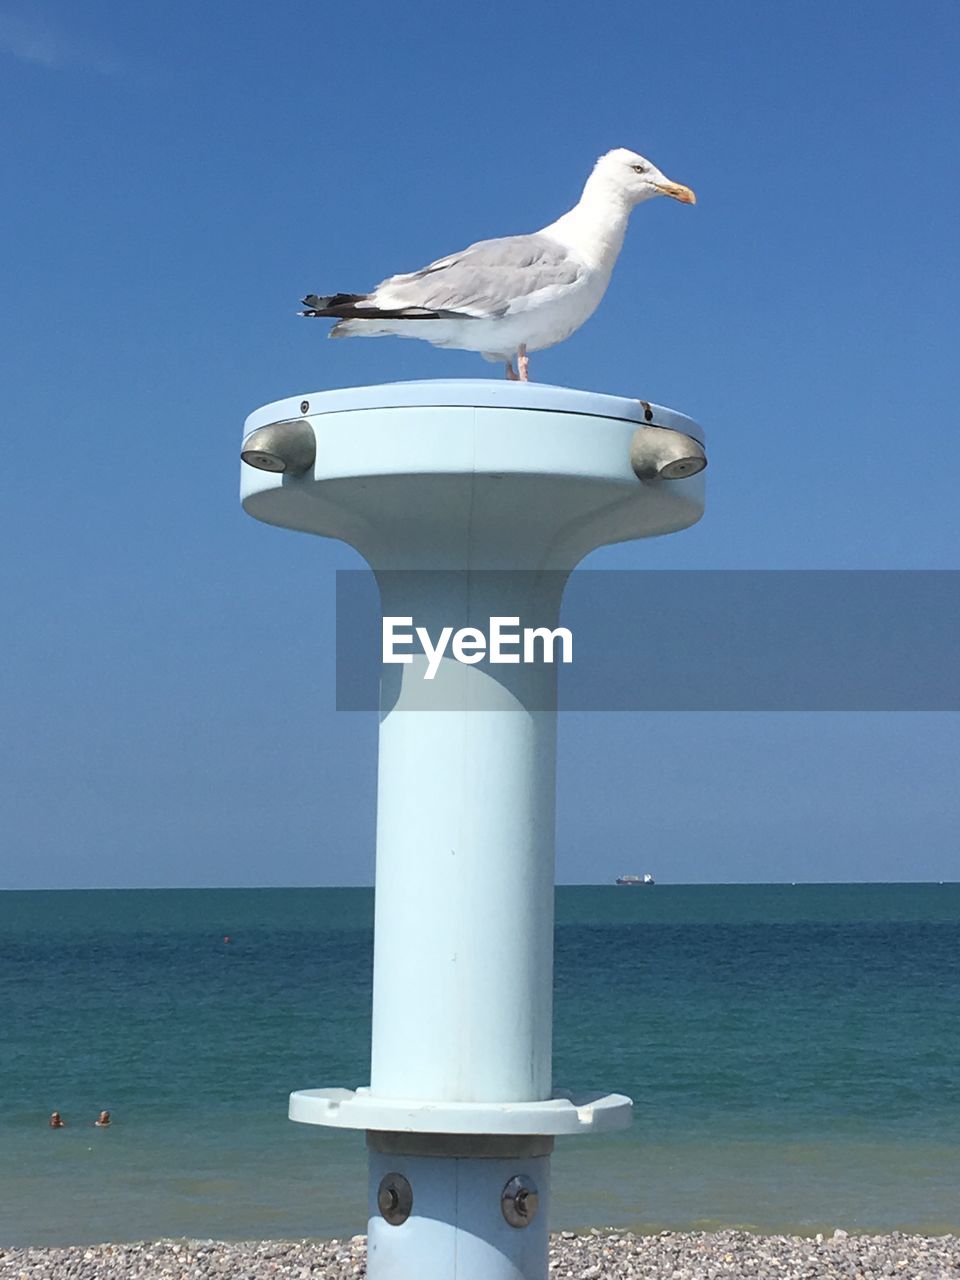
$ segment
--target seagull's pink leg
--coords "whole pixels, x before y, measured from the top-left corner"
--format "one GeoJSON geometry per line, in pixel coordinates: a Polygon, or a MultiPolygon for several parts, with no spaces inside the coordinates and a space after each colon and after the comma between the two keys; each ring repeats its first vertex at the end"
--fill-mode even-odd
{"type": "Polygon", "coordinates": [[[525,382],[529,380],[529,359],[526,352],[526,348],[525,344],[520,344],[518,351],[518,358],[519,380],[525,382]]]}
{"type": "Polygon", "coordinates": [[[508,380],[515,381],[520,380],[513,368],[512,361],[508,360],[505,367],[506,373],[506,377],[508,380]]]}

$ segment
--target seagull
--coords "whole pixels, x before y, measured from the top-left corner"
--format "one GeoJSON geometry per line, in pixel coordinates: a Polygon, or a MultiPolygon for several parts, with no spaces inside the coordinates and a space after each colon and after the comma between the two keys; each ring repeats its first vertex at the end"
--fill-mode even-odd
{"type": "Polygon", "coordinates": [[[368,294],[306,295],[301,316],[338,319],[328,337],[392,335],[425,339],[436,346],[480,352],[489,361],[504,362],[509,380],[529,381],[529,352],[548,348],[566,339],[588,319],[602,299],[623,242],[630,213],[637,204],[664,194],[686,204],[697,203],[693,190],[666,177],[653,163],[636,153],[620,147],[599,157],[575,207],[537,233],[480,241],[412,273],[390,276],[368,294]]]}

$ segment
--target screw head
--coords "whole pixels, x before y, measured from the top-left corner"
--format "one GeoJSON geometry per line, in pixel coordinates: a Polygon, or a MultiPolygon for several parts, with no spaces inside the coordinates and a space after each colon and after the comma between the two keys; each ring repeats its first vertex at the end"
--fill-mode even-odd
{"type": "Polygon", "coordinates": [[[387,1223],[398,1226],[407,1220],[412,1209],[413,1195],[411,1184],[402,1174],[394,1172],[385,1175],[380,1182],[377,1195],[377,1203],[379,1211],[387,1223]]]}
{"type": "Polygon", "coordinates": [[[539,1195],[536,1185],[528,1175],[516,1175],[505,1184],[501,1197],[501,1208],[504,1218],[511,1227],[520,1228],[528,1226],[538,1211],[539,1205],[539,1195]]]}

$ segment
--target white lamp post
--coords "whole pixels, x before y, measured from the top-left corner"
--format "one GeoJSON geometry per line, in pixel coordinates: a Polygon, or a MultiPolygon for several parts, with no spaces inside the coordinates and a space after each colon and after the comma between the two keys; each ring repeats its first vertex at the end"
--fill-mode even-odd
{"type": "MultiPolygon", "coordinates": [[[[539,1280],[547,1275],[549,1158],[556,1135],[604,1131],[630,1123],[631,1100],[617,1093],[573,1098],[552,1088],[551,1068],[556,695],[555,665],[458,662],[448,650],[430,681],[422,652],[406,665],[385,667],[381,686],[371,1086],[293,1092],[289,1115],[296,1121],[366,1130],[370,1157],[368,1267],[371,1280],[539,1280]]],[[[267,405],[247,418],[241,496],[246,512],[270,524],[344,540],[359,550],[379,578],[383,615],[409,617],[436,637],[442,627],[489,629],[491,617],[517,617],[546,628],[556,627],[564,578],[597,546],[684,529],[702,516],[704,455],[699,427],[680,414],[638,401],[554,387],[492,381],[420,382],[323,392],[267,405]]]]}

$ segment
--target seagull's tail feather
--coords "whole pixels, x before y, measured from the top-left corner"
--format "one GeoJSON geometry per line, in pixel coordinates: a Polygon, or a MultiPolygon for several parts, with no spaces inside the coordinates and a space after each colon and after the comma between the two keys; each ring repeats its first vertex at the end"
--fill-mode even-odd
{"type": "Polygon", "coordinates": [[[393,328],[380,328],[376,322],[389,321],[410,321],[456,319],[468,318],[463,313],[412,306],[402,307],[382,307],[372,300],[372,295],[339,293],[331,296],[307,295],[300,301],[306,309],[300,312],[301,316],[337,319],[340,323],[334,326],[329,336],[338,337],[364,333],[372,336],[376,333],[390,333],[397,331],[393,328]]]}
{"type": "Polygon", "coordinates": [[[313,294],[306,295],[301,301],[302,305],[307,309],[298,314],[305,316],[326,317],[340,317],[351,314],[355,304],[366,299],[367,295],[344,293],[339,293],[328,296],[320,296],[313,294]]]}

